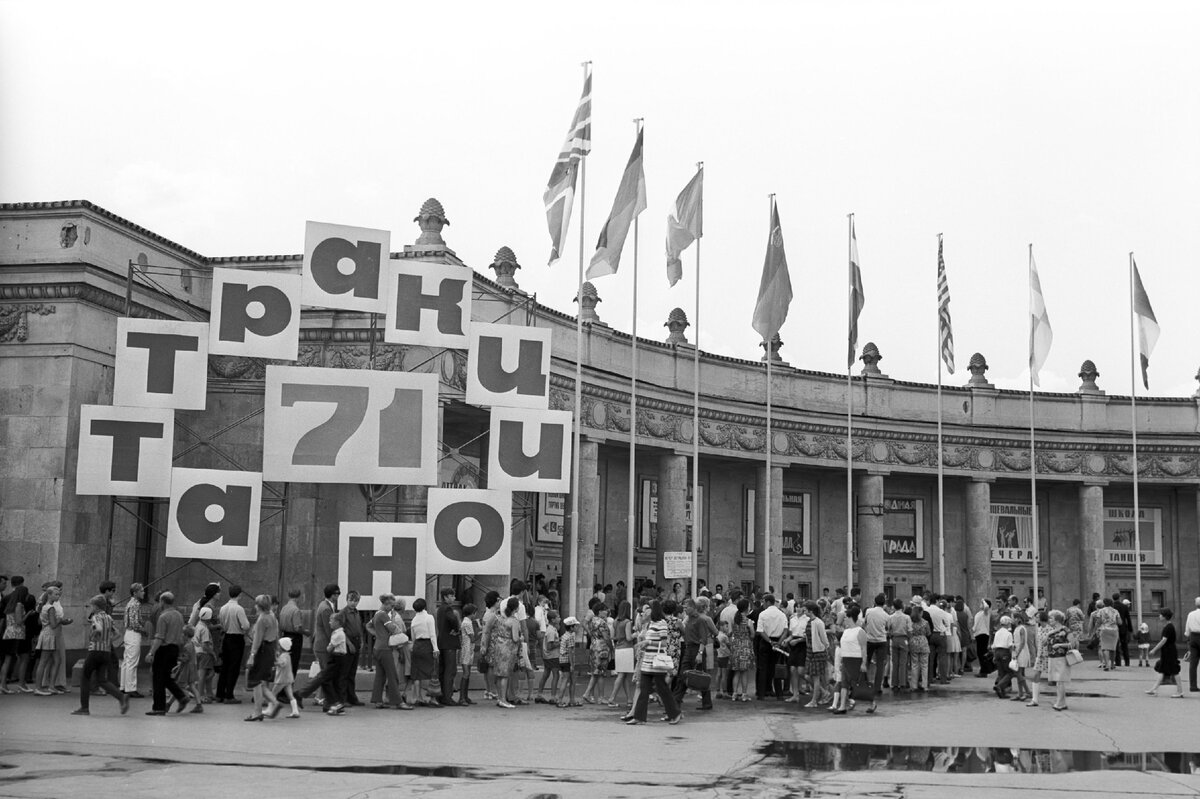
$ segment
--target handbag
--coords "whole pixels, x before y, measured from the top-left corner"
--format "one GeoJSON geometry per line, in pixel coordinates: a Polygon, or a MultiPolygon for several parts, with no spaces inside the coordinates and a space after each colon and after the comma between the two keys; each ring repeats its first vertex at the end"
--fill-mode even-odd
{"type": "Polygon", "coordinates": [[[319,661],[314,658],[314,659],[310,665],[308,672],[308,677],[310,680],[314,680],[320,675],[321,667],[319,661]]]}
{"type": "Polygon", "coordinates": [[[397,647],[402,645],[408,643],[409,639],[405,633],[401,632],[397,632],[390,635],[388,639],[388,647],[397,647]]]}
{"type": "Polygon", "coordinates": [[[875,697],[874,684],[864,679],[851,687],[850,697],[856,701],[872,701],[875,697]]]}
{"type": "Polygon", "coordinates": [[[1083,655],[1076,649],[1069,649],[1066,654],[1066,661],[1069,666],[1073,666],[1078,665],[1083,662],[1083,655]]]}
{"type": "Polygon", "coordinates": [[[664,649],[662,643],[660,643],[658,649],[651,662],[652,668],[656,670],[667,671],[673,671],[675,667],[674,660],[664,649]]]}
{"type": "Polygon", "coordinates": [[[709,672],[693,669],[683,672],[683,678],[687,688],[702,692],[706,692],[710,690],[712,678],[709,672]]]}
{"type": "Polygon", "coordinates": [[[789,677],[789,667],[785,664],[776,664],[774,667],[774,680],[787,680],[789,677]]]}
{"type": "Polygon", "coordinates": [[[635,664],[634,651],[632,647],[628,647],[615,650],[614,656],[615,664],[615,669],[618,674],[633,674],[635,670],[635,664]]]}

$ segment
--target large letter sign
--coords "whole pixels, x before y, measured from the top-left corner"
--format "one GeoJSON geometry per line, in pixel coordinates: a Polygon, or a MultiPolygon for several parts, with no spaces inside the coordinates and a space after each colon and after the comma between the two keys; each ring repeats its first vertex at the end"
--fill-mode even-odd
{"type": "Polygon", "coordinates": [[[512,492],[486,489],[435,489],[429,489],[427,505],[428,544],[425,565],[428,574],[508,575],[510,571],[512,492]]]}
{"type": "Polygon", "coordinates": [[[266,372],[263,468],[265,479],[298,482],[333,483],[373,483],[393,485],[435,485],[437,481],[437,404],[438,388],[437,375],[344,369],[268,366],[266,372]]]}
{"type": "Polygon", "coordinates": [[[549,401],[549,380],[551,349],[551,329],[524,327],[482,323],[471,324],[467,371],[466,402],[477,405],[548,409],[549,401]]]}
{"type": "Polygon", "coordinates": [[[206,393],[208,345],[208,324],[202,323],[123,318],[118,319],[113,405],[202,410],[206,407],[206,393]]]}
{"type": "Polygon", "coordinates": [[[359,610],[379,610],[378,595],[390,593],[411,603],[416,597],[425,595],[426,524],[413,523],[341,522],[339,533],[338,580],[344,594],[353,589],[361,594],[359,610]]]}
{"type": "Polygon", "coordinates": [[[215,268],[213,272],[209,348],[210,353],[295,361],[298,354],[300,320],[301,276],[283,273],[215,268]]]}
{"type": "Polygon", "coordinates": [[[491,411],[488,462],[488,486],[496,489],[562,493],[569,491],[571,451],[572,417],[571,412],[494,407],[491,411]]]}
{"type": "Polygon", "coordinates": [[[84,405],[80,409],[79,448],[76,491],[77,495],[117,495],[153,497],[170,497],[174,428],[174,411],[170,409],[155,409],[84,405]]]}
{"type": "Polygon", "coordinates": [[[386,342],[464,349],[468,347],[468,327],[471,320],[473,273],[470,268],[444,264],[404,260],[393,262],[390,269],[387,316],[384,338],[386,342]]]}
{"type": "Polygon", "coordinates": [[[388,231],[315,222],[309,221],[306,226],[305,247],[302,271],[302,300],[305,305],[385,314],[386,309],[381,287],[382,269],[389,259],[390,235],[388,231]]]}
{"type": "Polygon", "coordinates": [[[172,481],[167,529],[166,556],[171,557],[240,561],[257,561],[258,547],[262,475],[248,472],[177,468],[172,471],[172,481]]]}

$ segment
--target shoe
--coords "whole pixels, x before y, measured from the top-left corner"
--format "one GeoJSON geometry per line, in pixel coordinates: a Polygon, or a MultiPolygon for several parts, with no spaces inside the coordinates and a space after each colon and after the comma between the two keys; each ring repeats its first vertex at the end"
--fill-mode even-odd
{"type": "Polygon", "coordinates": [[[285,718],[300,718],[300,714],[298,712],[294,712],[290,714],[285,718]]]}
{"type": "Polygon", "coordinates": [[[188,712],[194,714],[204,713],[203,705],[197,704],[188,712]]]}
{"type": "Polygon", "coordinates": [[[1028,701],[1025,706],[1028,707],[1035,707],[1039,706],[1039,703],[1035,701],[1028,701]]]}
{"type": "Polygon", "coordinates": [[[261,714],[257,714],[245,718],[244,721],[249,722],[260,722],[264,720],[264,716],[261,714]]]}
{"type": "Polygon", "coordinates": [[[631,726],[640,725],[646,722],[639,720],[635,718],[630,718],[624,722],[626,725],[631,726]]]}
{"type": "Polygon", "coordinates": [[[831,711],[833,715],[845,715],[848,711],[844,709],[837,709],[831,711]]]}
{"type": "Polygon", "coordinates": [[[1061,705],[1055,704],[1056,705],[1052,705],[1053,709],[1057,711],[1061,711],[1069,708],[1065,705],[1061,705]]]}
{"type": "Polygon", "coordinates": [[[461,704],[452,699],[444,699],[440,700],[439,704],[444,707],[457,707],[461,704]]]}
{"type": "Polygon", "coordinates": [[[88,709],[80,708],[72,711],[71,715],[82,716],[90,715],[90,711],[88,709]]]}
{"type": "Polygon", "coordinates": [[[134,699],[140,699],[146,696],[137,691],[132,692],[127,692],[126,694],[129,698],[134,699]]]}
{"type": "Polygon", "coordinates": [[[130,699],[126,696],[122,695],[118,697],[120,708],[120,715],[126,715],[130,707],[130,699]]]}
{"type": "Polygon", "coordinates": [[[1183,693],[1180,693],[1176,694],[1170,695],[1170,698],[1180,698],[1180,699],[1184,698],[1184,694],[1183,693]]]}
{"type": "Polygon", "coordinates": [[[336,716],[345,715],[344,707],[340,705],[335,705],[323,711],[327,715],[336,716]]]}
{"type": "Polygon", "coordinates": [[[877,706],[875,702],[872,702],[869,708],[867,708],[866,713],[871,714],[875,713],[877,706]]]}
{"type": "Polygon", "coordinates": [[[591,704],[595,704],[596,700],[592,697],[587,695],[580,697],[584,703],[591,704]]]}
{"type": "Polygon", "coordinates": [[[633,719],[635,717],[631,714],[626,714],[621,716],[619,720],[623,722],[627,722],[633,719]]]}
{"type": "Polygon", "coordinates": [[[182,713],[191,701],[188,697],[185,697],[180,701],[175,709],[176,714],[182,713]]]}
{"type": "Polygon", "coordinates": [[[509,709],[515,709],[516,706],[505,701],[501,700],[497,702],[497,706],[502,708],[509,709]]]}
{"type": "Polygon", "coordinates": [[[59,686],[55,686],[51,689],[54,694],[67,694],[67,689],[63,687],[59,686]]]}
{"type": "Polygon", "coordinates": [[[39,696],[52,696],[53,694],[51,691],[43,689],[38,689],[34,691],[34,695],[39,696]]]}
{"type": "Polygon", "coordinates": [[[266,717],[272,719],[276,718],[283,706],[282,704],[277,701],[275,701],[271,709],[265,713],[266,717]]]}
{"type": "Polygon", "coordinates": [[[674,717],[675,718],[668,719],[668,724],[672,725],[676,725],[681,721],[683,717],[683,713],[681,712],[674,717]]]}
{"type": "MultiPolygon", "coordinates": [[[[25,685],[18,686],[18,691],[21,693],[25,693],[30,694],[34,692],[34,689],[29,687],[25,685]]],[[[99,693],[104,693],[100,689],[99,693]]]]}
{"type": "Polygon", "coordinates": [[[1145,691],[1145,694],[1152,696],[1157,696],[1157,694],[1156,689],[1149,689],[1145,691]]]}
{"type": "Polygon", "coordinates": [[[413,710],[414,708],[413,706],[405,701],[401,701],[397,708],[397,709],[402,710],[413,710]]]}
{"type": "Polygon", "coordinates": [[[166,716],[166,710],[152,710],[146,712],[145,715],[150,716],[166,716]]]}

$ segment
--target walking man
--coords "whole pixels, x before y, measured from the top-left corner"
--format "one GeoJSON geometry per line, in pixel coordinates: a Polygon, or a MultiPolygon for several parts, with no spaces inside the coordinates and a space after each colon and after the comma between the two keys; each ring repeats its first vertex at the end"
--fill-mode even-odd
{"type": "Polygon", "coordinates": [[[135,582],[130,587],[130,598],[125,609],[124,652],[120,669],[120,689],[130,698],[144,698],[138,691],[137,670],[140,658],[142,642],[145,631],[145,623],[143,619],[142,604],[145,598],[145,588],[141,583],[135,582]]]}
{"type": "Polygon", "coordinates": [[[230,587],[228,594],[230,600],[220,609],[219,622],[224,634],[221,650],[221,667],[218,681],[216,702],[227,704],[240,704],[241,700],[234,697],[234,690],[241,671],[245,651],[246,635],[251,628],[244,609],[239,605],[238,598],[242,592],[241,586],[234,585],[230,587]]]}
{"type": "Polygon", "coordinates": [[[190,700],[177,683],[172,673],[178,662],[179,653],[183,643],[183,618],[174,605],[174,595],[170,592],[163,592],[160,597],[162,608],[158,616],[153,640],[146,660],[152,667],[152,709],[145,715],[160,716],[166,714],[166,694],[169,690],[176,701],[176,714],[183,712],[190,700]]]}
{"type": "Polygon", "coordinates": [[[1189,670],[1190,692],[1200,692],[1197,682],[1197,667],[1200,662],[1200,595],[1194,601],[1195,609],[1188,614],[1185,628],[1189,646],[1189,670]]]}

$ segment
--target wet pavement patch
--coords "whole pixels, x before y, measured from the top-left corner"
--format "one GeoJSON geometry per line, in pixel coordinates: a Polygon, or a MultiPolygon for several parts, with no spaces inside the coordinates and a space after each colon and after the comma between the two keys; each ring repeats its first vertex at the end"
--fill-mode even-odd
{"type": "Polygon", "coordinates": [[[1129,752],[981,747],[896,746],[792,741],[771,741],[759,747],[758,752],[764,757],[763,766],[774,766],[811,771],[922,771],[946,773],[1057,773],[1112,770],[1200,774],[1200,753],[1168,752],[1129,752]]]}

